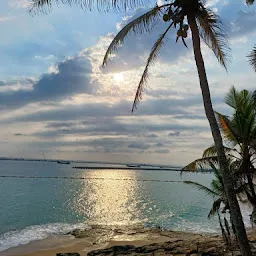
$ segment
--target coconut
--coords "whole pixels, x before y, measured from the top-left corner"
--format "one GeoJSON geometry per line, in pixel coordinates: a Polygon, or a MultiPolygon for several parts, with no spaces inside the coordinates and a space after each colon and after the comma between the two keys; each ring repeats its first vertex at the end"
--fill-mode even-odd
{"type": "Polygon", "coordinates": [[[179,37],[183,35],[183,33],[181,29],[180,28],[177,32],[177,36],[179,37]]]}
{"type": "Polygon", "coordinates": [[[183,38],[187,38],[187,31],[183,30],[182,32],[182,36],[183,38]]]}
{"type": "Polygon", "coordinates": [[[183,28],[186,32],[189,28],[189,27],[186,23],[183,27],[183,28]]]}
{"type": "Polygon", "coordinates": [[[168,14],[164,14],[163,17],[163,21],[167,22],[168,20],[169,22],[169,15],[168,14]]]}

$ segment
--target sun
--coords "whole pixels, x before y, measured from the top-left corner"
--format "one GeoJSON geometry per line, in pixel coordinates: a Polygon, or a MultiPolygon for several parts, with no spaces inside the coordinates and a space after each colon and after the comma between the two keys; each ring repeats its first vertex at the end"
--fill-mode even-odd
{"type": "Polygon", "coordinates": [[[123,74],[121,73],[115,73],[115,75],[114,73],[112,77],[114,81],[119,82],[123,81],[124,77],[123,79],[123,74]]]}

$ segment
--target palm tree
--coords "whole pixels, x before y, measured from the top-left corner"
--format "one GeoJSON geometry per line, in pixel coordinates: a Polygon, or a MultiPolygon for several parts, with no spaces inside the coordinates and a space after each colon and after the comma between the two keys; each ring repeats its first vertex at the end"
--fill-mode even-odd
{"type": "MultiPolygon", "coordinates": [[[[252,217],[256,214],[256,195],[253,181],[256,171],[254,166],[256,158],[256,128],[255,105],[254,95],[245,90],[238,92],[233,86],[227,95],[225,99],[226,104],[233,108],[234,112],[231,117],[225,116],[219,113],[216,113],[220,129],[227,145],[232,147],[224,147],[227,157],[235,172],[234,175],[236,184],[239,180],[240,185],[243,184],[244,191],[249,201],[253,207],[252,217]]],[[[205,150],[202,158],[194,161],[185,167],[184,170],[195,170],[199,168],[206,168],[213,164],[218,167],[218,161],[216,155],[216,151],[215,146],[212,146],[205,150]]]]}
{"type": "Polygon", "coordinates": [[[228,202],[225,193],[224,185],[222,181],[220,170],[214,166],[214,165],[209,162],[209,166],[210,164],[214,173],[214,177],[211,183],[209,188],[199,183],[191,181],[184,181],[185,184],[193,185],[195,187],[204,192],[208,195],[212,196],[214,199],[212,206],[208,214],[208,218],[210,218],[220,211],[221,203],[224,205],[223,212],[226,212],[227,209],[229,209],[228,202]]]}
{"type": "MultiPolygon", "coordinates": [[[[256,47],[255,45],[248,56],[247,56],[249,60],[249,62],[253,68],[256,73],[256,47]]],[[[253,4],[254,2],[254,0],[247,0],[245,1],[248,6],[253,4]]]]}
{"type": "MultiPolygon", "coordinates": [[[[208,214],[208,219],[217,214],[218,216],[219,223],[223,237],[223,238],[227,245],[231,245],[230,230],[229,225],[224,215],[224,226],[219,213],[226,214],[230,209],[226,195],[222,178],[221,173],[219,169],[216,165],[216,156],[211,157],[205,156],[204,159],[196,160],[198,166],[202,167],[202,165],[205,166],[210,167],[213,172],[214,177],[209,187],[196,182],[190,181],[184,181],[185,184],[188,184],[193,186],[213,197],[213,203],[210,210],[208,214]]],[[[235,190],[238,197],[241,202],[248,202],[244,197],[248,188],[247,184],[245,184],[238,178],[235,183],[235,190]]],[[[230,171],[235,174],[234,166],[230,161],[230,171]]],[[[236,235],[232,219],[230,215],[230,221],[233,232],[236,235]]],[[[194,168],[193,163],[191,163],[191,167],[195,170],[199,170],[200,169],[194,168]]],[[[210,148],[205,151],[207,156],[207,151],[213,150],[210,148]]],[[[231,160],[233,159],[228,159],[231,160]]],[[[183,170],[184,172],[184,167],[183,170]]]]}
{"type": "Polygon", "coordinates": [[[255,72],[256,72],[256,46],[254,46],[254,47],[251,51],[249,55],[247,56],[249,60],[250,65],[252,66],[255,72]]]}
{"type": "MultiPolygon", "coordinates": [[[[159,6],[157,5],[149,11],[126,25],[115,37],[109,47],[104,58],[103,65],[106,65],[109,57],[113,52],[117,51],[118,47],[123,43],[125,37],[131,32],[139,33],[153,29],[155,23],[163,14],[162,18],[167,24],[167,28],[159,37],[155,43],[148,58],[146,66],[138,86],[132,109],[133,112],[142,97],[142,93],[146,83],[148,76],[149,67],[156,58],[160,49],[164,44],[164,40],[168,33],[171,27],[178,27],[177,36],[177,41],[180,37],[186,47],[185,39],[189,28],[191,32],[195,60],[201,88],[205,111],[207,117],[210,125],[216,149],[225,188],[230,207],[231,213],[236,231],[241,252],[243,256],[250,256],[251,252],[246,233],[241,213],[234,188],[231,174],[228,168],[228,164],[225,153],[219,128],[215,116],[212,105],[207,77],[203,57],[201,51],[201,38],[213,51],[221,65],[227,68],[227,56],[226,51],[229,50],[221,22],[218,16],[212,11],[206,8],[203,0],[169,0],[164,4],[159,6]],[[186,19],[189,24],[183,24],[186,19]]],[[[106,5],[106,9],[113,8],[120,8],[127,9],[127,6],[134,7],[144,1],[141,0],[62,0],[63,3],[70,4],[81,4],[85,9],[90,9],[93,2],[99,8],[106,5]]],[[[56,0],[33,0],[32,10],[39,10],[47,6],[50,8],[53,2],[59,2],[56,0]]]]}
{"type": "MultiPolygon", "coordinates": [[[[216,168],[214,164],[209,160],[209,162],[208,162],[212,169],[214,173],[214,177],[210,185],[210,188],[203,185],[199,183],[191,181],[184,181],[185,184],[188,184],[193,186],[197,188],[207,194],[213,197],[213,203],[210,210],[208,214],[208,218],[210,218],[216,214],[218,215],[219,224],[220,226],[223,238],[227,245],[230,245],[231,243],[229,228],[227,224],[226,225],[227,221],[225,221],[225,223],[226,231],[222,223],[221,216],[220,218],[220,213],[221,205],[223,205],[223,207],[221,213],[226,213],[229,208],[228,202],[227,200],[223,182],[221,176],[220,170],[216,168]]],[[[233,221],[230,221],[232,226],[233,228],[232,222],[233,221]]]]}

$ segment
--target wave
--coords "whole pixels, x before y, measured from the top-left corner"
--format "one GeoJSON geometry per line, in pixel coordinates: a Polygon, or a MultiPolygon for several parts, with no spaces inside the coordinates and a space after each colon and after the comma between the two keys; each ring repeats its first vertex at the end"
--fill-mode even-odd
{"type": "Polygon", "coordinates": [[[58,235],[65,234],[75,229],[80,228],[91,228],[87,225],[82,223],[78,224],[58,223],[53,223],[51,224],[35,225],[24,228],[26,229],[11,231],[7,232],[1,235],[0,236],[0,251],[3,251],[13,247],[26,244],[32,241],[44,239],[50,236],[54,235],[58,235]]]}

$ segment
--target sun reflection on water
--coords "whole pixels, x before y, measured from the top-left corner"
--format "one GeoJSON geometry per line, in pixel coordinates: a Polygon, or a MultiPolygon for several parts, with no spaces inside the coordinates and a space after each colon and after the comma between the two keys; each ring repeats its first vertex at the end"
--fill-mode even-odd
{"type": "Polygon", "coordinates": [[[141,223],[143,219],[140,205],[142,200],[141,199],[140,185],[136,180],[136,173],[131,171],[105,170],[99,170],[95,171],[89,171],[84,173],[84,177],[88,178],[81,187],[74,202],[74,206],[76,213],[86,218],[90,224],[117,225],[129,225],[139,223],[141,223]],[[131,180],[111,180],[113,179],[133,179],[131,180]],[[99,179],[90,179],[91,178],[101,178],[99,179]]]}

